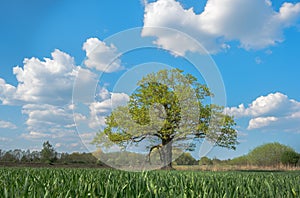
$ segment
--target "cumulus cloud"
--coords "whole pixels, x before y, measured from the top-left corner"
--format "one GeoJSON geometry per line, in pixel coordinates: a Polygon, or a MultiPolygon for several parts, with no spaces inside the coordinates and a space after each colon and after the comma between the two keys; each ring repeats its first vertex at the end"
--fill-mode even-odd
{"type": "Polygon", "coordinates": [[[79,136],[84,144],[87,146],[90,146],[88,147],[92,146],[91,143],[96,136],[96,132],[87,132],[79,134],[79,136]]]}
{"type": "MultiPolygon", "coordinates": [[[[23,137],[30,139],[34,139],[43,137],[54,138],[59,138],[71,136],[75,135],[74,128],[73,114],[71,110],[67,108],[45,104],[42,105],[38,104],[28,104],[23,106],[22,114],[23,112],[28,118],[26,122],[27,128],[30,134],[23,134],[23,137]]],[[[83,115],[74,115],[79,117],[77,119],[86,119],[83,115]]]]}
{"type": "MultiPolygon", "coordinates": [[[[123,93],[110,93],[110,97],[100,102],[97,101],[90,104],[89,108],[90,110],[90,121],[89,126],[94,129],[98,129],[104,126],[105,126],[105,117],[110,114],[112,110],[117,107],[120,106],[127,105],[125,104],[129,101],[129,97],[127,94],[123,93]]],[[[106,90],[102,88],[102,92],[106,92],[106,90]]]]}
{"type": "Polygon", "coordinates": [[[95,95],[95,91],[98,81],[98,75],[97,75],[89,70],[87,69],[79,68],[77,71],[77,77],[75,81],[74,82],[73,93],[72,98],[73,96],[73,102],[77,103],[79,102],[84,103],[88,103],[93,102],[95,95]]]}
{"type": "Polygon", "coordinates": [[[237,107],[227,108],[226,111],[229,114],[233,115],[238,118],[240,117],[251,116],[258,117],[256,116],[269,115],[282,115],[282,114],[286,116],[295,111],[299,110],[300,108],[300,103],[292,99],[289,99],[288,96],[278,92],[275,93],[271,93],[266,96],[261,96],[256,99],[250,104],[246,108],[244,104],[241,104],[237,107]]]}
{"type": "Polygon", "coordinates": [[[0,120],[0,128],[11,129],[15,129],[18,127],[16,125],[10,122],[6,121],[0,120]]]}
{"type": "Polygon", "coordinates": [[[25,58],[23,62],[25,64],[21,67],[17,66],[13,68],[13,72],[16,77],[18,83],[16,87],[7,83],[2,79],[0,79],[0,99],[3,104],[8,104],[12,105],[17,103],[20,104],[40,104],[63,105],[70,103],[72,94],[73,84],[76,77],[78,68],[74,62],[74,58],[67,54],[57,49],[51,53],[51,58],[44,58],[44,61],[34,57],[30,58],[25,58]]]}
{"type": "MultiPolygon", "coordinates": [[[[40,139],[54,140],[67,142],[80,140],[76,133],[74,122],[74,116],[78,121],[86,120],[85,116],[77,113],[73,114],[73,110],[75,107],[72,103],[72,97],[73,85],[80,69],[80,80],[82,86],[90,87],[91,83],[94,83],[95,75],[86,69],[83,69],[75,65],[74,58],[67,54],[59,50],[54,50],[51,54],[51,58],[45,58],[41,60],[37,58],[25,58],[23,67],[17,66],[13,68],[13,72],[16,76],[17,82],[18,84],[15,86],[8,84],[2,79],[0,79],[0,99],[4,105],[22,105],[22,113],[26,118],[27,132],[24,132],[21,136],[26,139],[33,140],[40,139]]],[[[0,124],[2,128],[16,128],[16,126],[11,123],[1,121],[0,124]]]]}
{"type": "Polygon", "coordinates": [[[144,18],[144,29],[142,33],[143,36],[153,36],[157,37],[156,44],[168,50],[173,50],[182,56],[186,51],[203,51],[190,40],[183,37],[178,33],[162,30],[147,28],[148,27],[166,27],[178,30],[188,34],[197,40],[211,53],[215,53],[228,48],[231,41],[239,41],[241,47],[245,49],[262,49],[273,45],[284,40],[283,33],[283,29],[297,24],[300,14],[300,3],[293,4],[291,3],[283,3],[278,12],[274,10],[269,0],[246,0],[242,1],[238,0],[208,0],[202,13],[196,14],[192,8],[188,9],[184,9],[180,3],[174,0],[160,0],[146,4],[144,18]],[[181,42],[174,42],[176,40],[181,42]]]}
{"type": "Polygon", "coordinates": [[[300,102],[293,99],[289,99],[287,95],[278,92],[276,93],[272,93],[266,96],[261,96],[256,99],[250,104],[245,107],[245,105],[241,104],[237,107],[226,108],[225,111],[226,113],[234,116],[237,118],[244,118],[242,117],[250,118],[249,123],[247,128],[250,130],[255,129],[262,129],[266,130],[270,129],[287,131],[292,132],[300,132],[299,119],[300,121],[300,102]]]}
{"type": "Polygon", "coordinates": [[[278,118],[274,117],[257,117],[259,118],[254,118],[249,121],[249,124],[248,128],[249,130],[254,129],[265,127],[269,125],[270,125],[270,123],[278,121],[278,118]]]}
{"type": "Polygon", "coordinates": [[[16,89],[17,88],[11,85],[6,83],[4,79],[0,78],[0,101],[2,101],[2,104],[7,105],[7,104],[11,104],[15,97],[16,89]]]}
{"type": "MultiPolygon", "coordinates": [[[[85,146],[80,142],[87,139],[86,133],[80,136],[76,130],[76,124],[83,123],[84,127],[88,125],[96,126],[88,117],[89,113],[95,121],[98,117],[104,121],[104,113],[106,116],[110,112],[109,108],[113,108],[117,105],[121,105],[128,100],[128,95],[121,93],[111,93],[105,87],[101,88],[98,94],[94,94],[98,83],[98,76],[92,69],[107,72],[112,72],[124,69],[121,65],[121,61],[118,57],[117,49],[112,45],[109,46],[105,43],[96,38],[90,38],[83,44],[83,48],[86,52],[85,68],[76,65],[73,57],[68,54],[57,49],[52,52],[50,58],[39,59],[34,57],[30,58],[25,58],[22,66],[17,66],[13,68],[13,73],[16,77],[17,85],[15,86],[8,84],[5,80],[0,78],[0,102],[5,105],[18,105],[22,106],[22,113],[26,119],[26,123],[27,131],[20,136],[29,140],[49,140],[53,142],[61,148],[72,148],[76,145],[81,146],[85,146]],[[78,113],[78,108],[84,108],[83,112],[78,113]],[[94,102],[96,98],[103,102],[94,102]]],[[[17,127],[12,123],[0,120],[0,128],[5,128],[14,129],[17,127]]]]}
{"type": "MultiPolygon", "coordinates": [[[[84,151],[86,149],[82,143],[80,138],[77,133],[73,119],[73,111],[68,107],[59,106],[44,104],[28,104],[23,106],[22,113],[27,117],[28,117],[25,124],[27,125],[27,132],[22,133],[21,136],[23,138],[32,141],[43,141],[50,140],[51,143],[56,145],[55,147],[59,150],[66,152],[79,151],[79,150],[84,151]],[[75,144],[78,145],[76,149],[74,146],[75,144]]],[[[78,114],[74,115],[78,120],[86,120],[85,116],[78,114]]]]}
{"type": "Polygon", "coordinates": [[[25,58],[23,67],[17,66],[13,68],[13,71],[16,76],[18,83],[14,97],[16,99],[28,103],[42,104],[63,105],[70,102],[72,91],[73,83],[77,73],[76,70],[77,69],[74,62],[74,58],[67,54],[59,50],[55,50],[55,51],[51,53],[52,58],[46,58],[42,61],[34,57],[29,59],[25,58]]]}
{"type": "Polygon", "coordinates": [[[117,49],[113,44],[109,45],[108,45],[104,42],[96,38],[89,38],[83,45],[83,50],[87,51],[86,52],[86,59],[83,63],[89,68],[93,68],[99,71],[101,71],[109,73],[117,71],[124,69],[121,65],[121,61],[118,57],[118,54],[117,49]]]}

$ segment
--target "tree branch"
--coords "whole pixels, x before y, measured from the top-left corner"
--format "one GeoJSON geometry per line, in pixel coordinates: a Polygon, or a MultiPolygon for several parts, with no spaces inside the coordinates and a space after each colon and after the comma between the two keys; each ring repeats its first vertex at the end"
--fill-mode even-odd
{"type": "Polygon", "coordinates": [[[156,149],[158,150],[160,157],[161,162],[162,160],[162,155],[160,151],[160,148],[162,148],[162,144],[157,145],[153,146],[150,148],[150,150],[148,156],[148,160],[151,165],[151,156],[150,156],[153,150],[156,149]]]}

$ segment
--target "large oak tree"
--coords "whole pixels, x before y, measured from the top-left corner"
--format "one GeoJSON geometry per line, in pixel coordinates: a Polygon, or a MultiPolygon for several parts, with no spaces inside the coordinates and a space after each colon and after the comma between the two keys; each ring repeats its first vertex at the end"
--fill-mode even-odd
{"type": "Polygon", "coordinates": [[[115,108],[110,115],[106,117],[106,128],[98,133],[94,140],[96,144],[103,145],[104,136],[111,142],[124,146],[133,143],[140,143],[144,141],[150,143],[148,156],[150,161],[150,154],[155,150],[159,152],[163,168],[172,168],[172,148],[175,145],[183,150],[196,148],[192,142],[206,138],[214,143],[218,146],[234,149],[237,142],[237,132],[234,128],[235,123],[232,117],[223,113],[223,108],[217,105],[211,104],[207,104],[209,100],[213,95],[207,86],[199,83],[195,77],[190,74],[184,74],[182,70],[174,69],[172,70],[162,70],[156,73],[149,74],[138,82],[138,87],[131,96],[127,106],[123,106],[115,108]]]}

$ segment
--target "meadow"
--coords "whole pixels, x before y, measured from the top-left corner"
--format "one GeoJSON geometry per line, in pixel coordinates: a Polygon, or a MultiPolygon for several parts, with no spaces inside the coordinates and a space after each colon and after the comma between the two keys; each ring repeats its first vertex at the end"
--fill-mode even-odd
{"type": "Polygon", "coordinates": [[[107,169],[50,168],[26,168],[0,168],[0,197],[105,197],[109,198],[118,197],[300,197],[300,171],[271,172],[225,171],[224,172],[198,171],[159,171],[129,172],[107,169]]]}

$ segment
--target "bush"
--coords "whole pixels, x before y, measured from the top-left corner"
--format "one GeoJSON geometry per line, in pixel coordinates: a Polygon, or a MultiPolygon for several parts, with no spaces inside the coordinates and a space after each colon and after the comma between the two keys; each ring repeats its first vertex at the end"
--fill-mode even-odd
{"type": "Polygon", "coordinates": [[[279,143],[274,142],[276,143],[270,143],[262,145],[257,147],[253,150],[247,155],[248,158],[250,163],[254,165],[263,166],[275,166],[280,164],[281,162],[281,156],[282,156],[284,152],[291,152],[295,151],[290,147],[279,143]]]}
{"type": "Polygon", "coordinates": [[[206,157],[202,157],[199,162],[199,165],[213,165],[213,161],[207,157],[205,156],[206,157]]]}
{"type": "Polygon", "coordinates": [[[249,159],[247,158],[250,158],[246,155],[243,156],[241,156],[233,159],[228,163],[231,165],[240,165],[240,166],[244,165],[244,166],[249,164],[249,159]]]}
{"type": "Polygon", "coordinates": [[[296,166],[299,160],[300,156],[299,154],[294,151],[291,151],[290,150],[283,152],[283,154],[281,156],[281,162],[285,165],[289,165],[296,166]]]}
{"type": "Polygon", "coordinates": [[[177,165],[197,165],[197,160],[195,158],[194,159],[190,153],[184,153],[178,157],[175,161],[177,165]]]}

